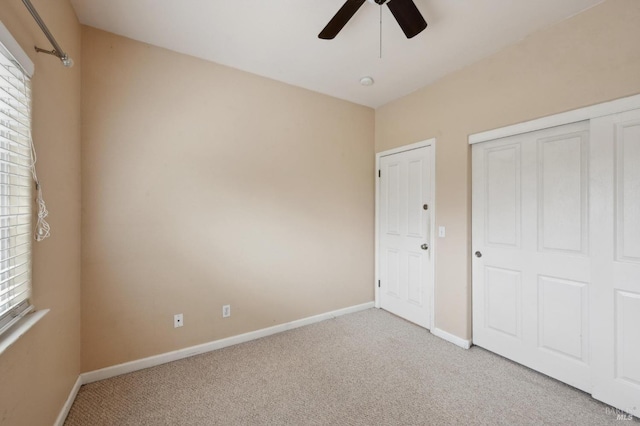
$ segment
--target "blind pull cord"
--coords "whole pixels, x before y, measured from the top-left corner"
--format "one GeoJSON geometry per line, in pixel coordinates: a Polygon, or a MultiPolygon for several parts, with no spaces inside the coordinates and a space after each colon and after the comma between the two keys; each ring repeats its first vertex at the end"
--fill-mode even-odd
{"type": "MultiPolygon", "coordinates": [[[[49,237],[50,235],[50,226],[46,220],[48,213],[45,202],[43,197],[42,186],[37,176],[36,168],[37,156],[31,133],[31,126],[29,126],[28,132],[28,136],[30,147],[31,157],[30,170],[35,183],[36,195],[36,200],[37,218],[34,231],[34,239],[39,242],[49,237]]],[[[27,113],[30,118],[31,116],[31,107],[29,103],[27,103],[27,113]]],[[[26,90],[26,79],[24,75],[22,75],[22,81],[25,92],[26,90]]]]}

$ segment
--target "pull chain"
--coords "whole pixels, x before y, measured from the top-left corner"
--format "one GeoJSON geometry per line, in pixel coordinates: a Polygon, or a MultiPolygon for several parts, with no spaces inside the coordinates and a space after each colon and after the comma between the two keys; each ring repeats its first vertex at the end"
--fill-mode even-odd
{"type": "Polygon", "coordinates": [[[379,48],[379,58],[382,59],[382,5],[379,6],[380,12],[380,28],[379,35],[380,33],[379,48]]]}

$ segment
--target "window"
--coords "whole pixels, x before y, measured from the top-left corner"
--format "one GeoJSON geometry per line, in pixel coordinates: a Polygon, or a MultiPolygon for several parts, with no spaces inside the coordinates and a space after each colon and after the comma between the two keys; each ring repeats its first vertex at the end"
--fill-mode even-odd
{"type": "Polygon", "coordinates": [[[30,107],[31,97],[29,73],[23,68],[9,49],[15,50],[17,43],[12,39],[7,40],[7,29],[0,23],[0,94],[0,335],[32,309],[29,301],[31,294],[31,252],[32,242],[31,233],[33,206],[32,198],[34,157],[31,140],[31,120],[30,107]]]}

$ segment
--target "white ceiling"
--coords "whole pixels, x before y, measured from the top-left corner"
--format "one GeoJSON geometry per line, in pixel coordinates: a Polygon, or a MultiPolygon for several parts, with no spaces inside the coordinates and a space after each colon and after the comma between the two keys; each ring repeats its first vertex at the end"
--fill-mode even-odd
{"type": "Polygon", "coordinates": [[[144,42],[219,63],[370,107],[377,107],[414,91],[454,71],[488,56],[504,47],[515,43],[533,32],[574,15],[604,0],[413,0],[429,24],[427,29],[413,39],[406,38],[386,6],[382,6],[382,59],[379,58],[380,27],[380,7],[366,2],[334,40],[319,40],[317,35],[343,4],[342,0],[71,0],[80,20],[84,24],[144,42]],[[375,85],[368,87],[361,86],[358,79],[367,75],[374,77],[375,85]]]}

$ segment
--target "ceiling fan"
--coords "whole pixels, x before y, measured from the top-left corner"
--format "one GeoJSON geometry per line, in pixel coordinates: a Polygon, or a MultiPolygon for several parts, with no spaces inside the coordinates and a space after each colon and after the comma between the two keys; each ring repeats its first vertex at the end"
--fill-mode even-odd
{"type": "Polygon", "coordinates": [[[363,4],[367,1],[381,5],[386,4],[397,21],[407,38],[412,38],[421,32],[427,27],[427,23],[416,6],[413,0],[347,0],[318,36],[321,39],[333,39],[337,35],[363,4]]]}

